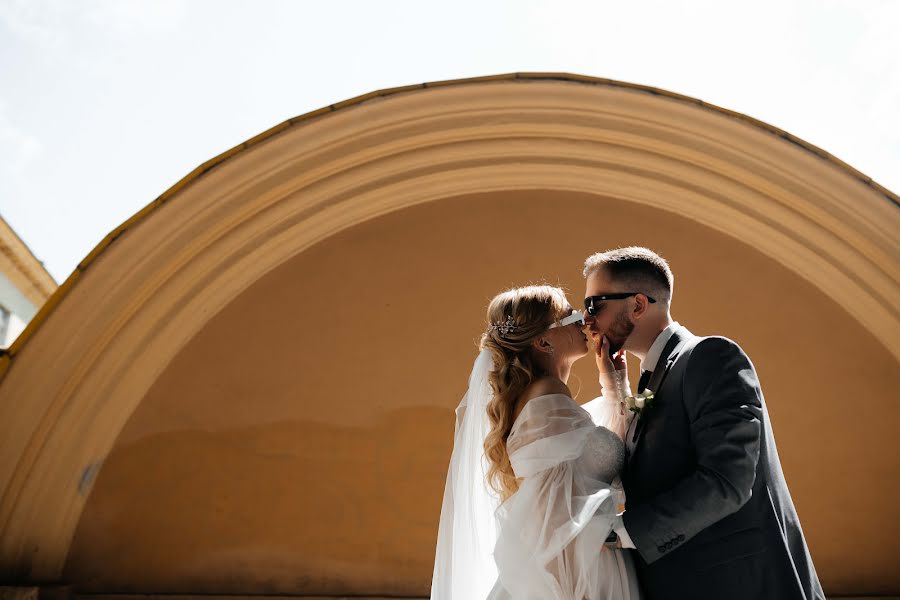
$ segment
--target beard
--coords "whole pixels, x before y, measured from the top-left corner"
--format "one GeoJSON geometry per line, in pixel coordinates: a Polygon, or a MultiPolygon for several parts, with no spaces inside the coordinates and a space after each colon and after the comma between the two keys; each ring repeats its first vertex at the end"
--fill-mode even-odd
{"type": "Polygon", "coordinates": [[[607,330],[605,334],[610,344],[610,356],[622,349],[628,338],[634,330],[634,324],[628,319],[625,309],[618,313],[610,326],[607,330]]]}

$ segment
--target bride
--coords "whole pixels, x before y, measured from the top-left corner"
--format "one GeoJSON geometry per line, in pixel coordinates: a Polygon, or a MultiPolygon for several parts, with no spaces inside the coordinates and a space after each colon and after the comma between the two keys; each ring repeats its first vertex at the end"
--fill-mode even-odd
{"type": "Polygon", "coordinates": [[[456,411],[456,430],[441,514],[431,596],[432,600],[592,600],[596,599],[637,600],[639,593],[630,553],[604,542],[622,520],[616,515],[623,501],[617,477],[624,464],[624,438],[632,413],[624,408],[629,393],[623,353],[610,357],[606,338],[599,340],[596,356],[603,396],[582,406],[574,401],[567,383],[573,363],[589,352],[582,315],[571,307],[560,288],[531,285],[497,294],[488,307],[488,322],[470,378],[468,391],[456,411]]]}

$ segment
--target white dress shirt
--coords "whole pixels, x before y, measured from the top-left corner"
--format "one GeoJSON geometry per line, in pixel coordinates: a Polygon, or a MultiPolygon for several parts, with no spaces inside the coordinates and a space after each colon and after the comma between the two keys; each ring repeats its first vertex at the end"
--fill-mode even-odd
{"type": "Polygon", "coordinates": [[[656,366],[666,345],[676,330],[680,326],[677,321],[673,321],[670,325],[665,328],[656,338],[644,358],[640,363],[640,367],[641,371],[654,369],[656,366]]]}

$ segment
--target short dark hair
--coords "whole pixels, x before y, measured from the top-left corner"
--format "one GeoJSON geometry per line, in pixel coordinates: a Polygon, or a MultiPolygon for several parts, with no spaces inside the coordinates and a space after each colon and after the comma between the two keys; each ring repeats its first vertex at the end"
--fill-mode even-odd
{"type": "Polygon", "coordinates": [[[666,260],[648,248],[634,246],[630,247],[613,249],[591,255],[586,259],[583,274],[585,278],[603,268],[611,279],[634,287],[633,291],[645,293],[652,292],[662,296],[659,300],[670,302],[674,285],[674,276],[666,260]]]}

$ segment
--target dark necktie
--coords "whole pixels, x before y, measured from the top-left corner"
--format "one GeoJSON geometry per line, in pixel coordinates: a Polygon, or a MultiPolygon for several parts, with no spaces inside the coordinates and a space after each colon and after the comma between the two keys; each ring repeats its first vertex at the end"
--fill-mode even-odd
{"type": "Polygon", "coordinates": [[[652,376],[653,372],[649,370],[644,370],[641,375],[639,379],[638,386],[638,393],[643,393],[652,376]]]}

